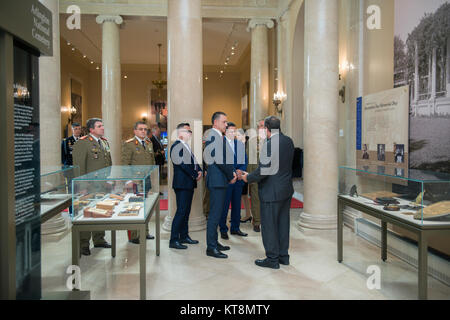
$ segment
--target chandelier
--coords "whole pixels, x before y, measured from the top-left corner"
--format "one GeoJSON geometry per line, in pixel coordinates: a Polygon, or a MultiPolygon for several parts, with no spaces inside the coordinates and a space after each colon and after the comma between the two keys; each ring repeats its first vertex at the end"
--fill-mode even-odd
{"type": "Polygon", "coordinates": [[[167,85],[167,81],[162,79],[161,62],[161,48],[162,44],[160,43],[158,44],[159,50],[159,69],[158,73],[159,75],[158,80],[153,80],[152,83],[158,90],[158,96],[161,97],[161,90],[167,85]]]}

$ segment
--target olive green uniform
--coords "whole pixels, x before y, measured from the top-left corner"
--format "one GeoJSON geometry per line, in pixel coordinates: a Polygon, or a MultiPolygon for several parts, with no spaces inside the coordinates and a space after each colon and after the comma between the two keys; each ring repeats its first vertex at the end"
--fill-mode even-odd
{"type": "MultiPolygon", "coordinates": [[[[81,138],[73,145],[73,164],[80,167],[80,175],[82,175],[111,166],[112,163],[109,144],[105,138],[98,139],[98,143],[90,134],[81,138]]],[[[89,248],[89,243],[91,236],[91,232],[80,232],[80,248],[89,248]]],[[[101,231],[102,232],[92,232],[92,236],[94,245],[101,245],[106,242],[104,238],[105,232],[101,231]]]]}
{"type": "MultiPolygon", "coordinates": [[[[251,212],[253,217],[252,222],[254,226],[259,226],[261,221],[260,210],[260,201],[258,193],[258,183],[252,183],[248,184],[249,192],[251,200],[251,212]]],[[[247,144],[247,153],[249,156],[249,162],[253,159],[256,152],[256,159],[259,164],[259,147],[257,144],[259,141],[259,137],[254,137],[249,140],[247,144]],[[253,139],[257,140],[256,143],[253,139]]],[[[247,170],[250,173],[254,171],[258,168],[258,164],[248,163],[247,170]]]]}
{"type": "MultiPolygon", "coordinates": [[[[145,148],[139,140],[135,137],[124,142],[122,147],[121,164],[126,166],[131,165],[155,165],[155,155],[153,151],[153,147],[151,141],[147,138],[145,138],[145,148]]],[[[135,240],[139,239],[139,232],[135,230],[131,231],[130,240],[135,240]]],[[[148,224],[147,226],[147,235],[148,233],[148,224]]]]}

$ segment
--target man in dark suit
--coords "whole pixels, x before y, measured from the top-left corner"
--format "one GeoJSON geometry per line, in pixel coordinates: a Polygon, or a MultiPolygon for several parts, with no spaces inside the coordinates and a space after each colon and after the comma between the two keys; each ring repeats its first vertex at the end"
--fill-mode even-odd
{"type": "Polygon", "coordinates": [[[72,131],[73,135],[63,140],[61,146],[61,161],[64,166],[72,166],[73,164],[73,158],[72,154],[73,150],[73,146],[78,140],[81,136],[81,125],[78,123],[73,122],[75,123],[72,123],[72,131]]]}
{"type": "Polygon", "coordinates": [[[280,132],[280,121],[277,117],[269,116],[264,121],[267,137],[261,152],[258,169],[249,174],[245,172],[241,175],[243,180],[249,183],[258,183],[258,190],[261,203],[261,225],[262,239],[266,254],[266,259],[254,261],[257,266],[279,269],[279,264],[289,265],[289,256],[288,252],[289,244],[289,237],[290,219],[289,214],[291,199],[294,192],[292,181],[292,163],[294,151],[294,145],[291,139],[280,132]]]}
{"type": "Polygon", "coordinates": [[[192,244],[197,244],[200,242],[191,239],[188,233],[188,223],[194,191],[197,186],[197,182],[202,178],[202,171],[187,142],[191,139],[192,132],[189,123],[180,123],[177,127],[178,140],[171,146],[170,156],[173,166],[173,180],[172,187],[175,191],[176,197],[177,210],[172,222],[171,235],[169,247],[176,249],[188,249],[183,243],[192,244]]]}
{"type": "Polygon", "coordinates": [[[223,246],[217,241],[218,237],[217,229],[224,206],[227,189],[228,184],[236,182],[237,178],[233,165],[233,156],[232,152],[225,141],[223,135],[225,132],[227,124],[227,117],[225,113],[221,112],[215,112],[212,117],[212,122],[213,128],[206,133],[206,143],[204,153],[204,159],[209,168],[206,177],[206,185],[210,192],[210,208],[208,216],[207,229],[207,246],[206,255],[218,258],[227,258],[228,256],[220,251],[230,250],[230,246],[223,246]]]}
{"type": "MultiPolygon", "coordinates": [[[[220,221],[220,230],[222,239],[229,239],[228,234],[228,228],[226,224],[230,203],[231,203],[231,235],[245,236],[249,235],[240,230],[241,206],[242,190],[245,182],[239,179],[236,183],[228,185],[224,206],[220,221]]],[[[232,148],[234,159],[233,165],[236,172],[237,172],[238,178],[243,171],[247,170],[247,158],[245,152],[245,145],[236,139],[237,129],[235,124],[231,122],[228,122],[225,139],[229,147],[232,148]]]]}

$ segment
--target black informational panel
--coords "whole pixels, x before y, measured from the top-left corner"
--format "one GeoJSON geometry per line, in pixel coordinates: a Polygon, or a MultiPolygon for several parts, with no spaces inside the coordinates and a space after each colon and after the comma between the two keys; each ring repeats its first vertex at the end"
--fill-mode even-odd
{"type": "Polygon", "coordinates": [[[41,299],[41,267],[40,218],[40,152],[39,129],[39,81],[38,56],[16,41],[14,47],[14,136],[15,198],[16,242],[16,299],[41,299]]]}

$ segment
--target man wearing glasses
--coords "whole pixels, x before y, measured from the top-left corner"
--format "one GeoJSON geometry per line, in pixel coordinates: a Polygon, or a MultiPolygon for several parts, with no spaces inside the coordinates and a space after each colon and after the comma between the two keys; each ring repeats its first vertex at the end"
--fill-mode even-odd
{"type": "MultiPolygon", "coordinates": [[[[121,161],[122,165],[126,166],[133,165],[155,165],[155,158],[151,141],[147,138],[147,134],[148,128],[146,123],[142,121],[137,121],[134,126],[134,138],[128,140],[123,144],[122,151],[122,157],[121,161]]],[[[129,241],[135,244],[139,244],[139,235],[138,231],[134,230],[132,231],[128,231],[129,241]]],[[[147,227],[147,239],[154,239],[154,237],[148,233],[148,225],[147,227]]]]}
{"type": "Polygon", "coordinates": [[[191,239],[188,232],[188,223],[194,191],[197,186],[197,182],[202,178],[202,171],[188,143],[191,139],[192,133],[189,123],[180,123],[177,127],[177,134],[178,138],[171,147],[170,152],[170,156],[173,166],[173,178],[172,187],[175,192],[177,209],[172,222],[170,242],[169,247],[175,249],[187,249],[186,244],[198,244],[199,241],[191,239]]]}

